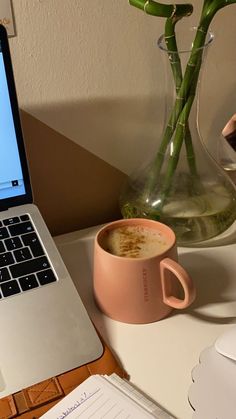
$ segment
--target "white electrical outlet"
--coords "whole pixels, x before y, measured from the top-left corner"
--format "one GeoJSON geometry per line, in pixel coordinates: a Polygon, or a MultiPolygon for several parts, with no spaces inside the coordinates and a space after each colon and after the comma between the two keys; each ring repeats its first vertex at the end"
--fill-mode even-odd
{"type": "Polygon", "coordinates": [[[11,0],[0,0],[0,24],[2,24],[6,29],[9,37],[15,36],[15,30],[13,17],[11,0]]]}

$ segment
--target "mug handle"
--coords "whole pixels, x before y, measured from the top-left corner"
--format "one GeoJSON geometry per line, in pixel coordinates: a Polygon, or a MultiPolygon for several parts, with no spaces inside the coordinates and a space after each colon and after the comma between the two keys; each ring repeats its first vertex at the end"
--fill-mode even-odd
{"type": "Polygon", "coordinates": [[[196,290],[193,282],[191,278],[188,274],[183,267],[173,260],[169,258],[164,258],[160,263],[161,280],[163,295],[163,301],[165,304],[177,309],[183,309],[187,307],[194,301],[196,294],[196,290]],[[184,291],[184,299],[180,299],[172,295],[171,296],[171,292],[170,279],[165,278],[165,271],[167,270],[171,271],[179,281],[184,291]]]}

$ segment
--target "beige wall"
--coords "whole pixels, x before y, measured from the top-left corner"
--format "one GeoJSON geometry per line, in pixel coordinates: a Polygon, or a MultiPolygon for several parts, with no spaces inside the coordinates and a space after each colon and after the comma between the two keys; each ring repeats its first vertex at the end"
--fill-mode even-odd
{"type": "MultiPolygon", "coordinates": [[[[156,41],[164,26],[164,20],[146,15],[128,4],[128,0],[12,0],[16,24],[17,36],[9,40],[10,44],[20,107],[49,127],[123,172],[129,173],[153,150],[161,132],[163,107],[163,83],[160,56],[156,46],[156,41]]],[[[201,119],[202,133],[206,142],[215,150],[220,131],[229,116],[236,111],[236,58],[235,47],[236,27],[235,23],[236,5],[232,5],[219,12],[212,27],[216,35],[215,43],[208,56],[207,72],[204,72],[201,119]]],[[[195,25],[197,21],[202,0],[194,0],[195,12],[194,16],[185,20],[185,24],[195,25]]]]}

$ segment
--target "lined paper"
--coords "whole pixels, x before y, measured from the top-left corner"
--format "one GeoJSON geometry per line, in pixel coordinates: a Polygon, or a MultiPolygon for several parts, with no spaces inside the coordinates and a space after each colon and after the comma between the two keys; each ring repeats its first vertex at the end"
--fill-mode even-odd
{"type": "MultiPolygon", "coordinates": [[[[163,419],[172,418],[166,415],[166,413],[160,410],[165,416],[157,415],[157,406],[150,401],[144,402],[145,397],[140,394],[141,403],[136,401],[137,395],[133,393],[132,397],[128,396],[127,385],[125,391],[121,389],[122,383],[127,384],[124,380],[120,379],[116,374],[112,374],[112,377],[108,376],[93,375],[87,379],[51,409],[40,418],[45,419],[104,419],[147,419],[154,418],[163,419]]],[[[138,393],[135,389],[134,393],[138,393]]]]}

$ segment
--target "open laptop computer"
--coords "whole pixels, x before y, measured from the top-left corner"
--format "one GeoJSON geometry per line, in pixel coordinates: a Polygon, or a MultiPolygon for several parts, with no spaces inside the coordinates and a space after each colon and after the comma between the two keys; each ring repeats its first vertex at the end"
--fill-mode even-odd
{"type": "Polygon", "coordinates": [[[48,378],[72,369],[96,359],[102,355],[103,347],[50,234],[37,207],[33,203],[26,154],[24,148],[7,35],[5,28],[0,25],[0,332],[0,398],[48,378]]]}

